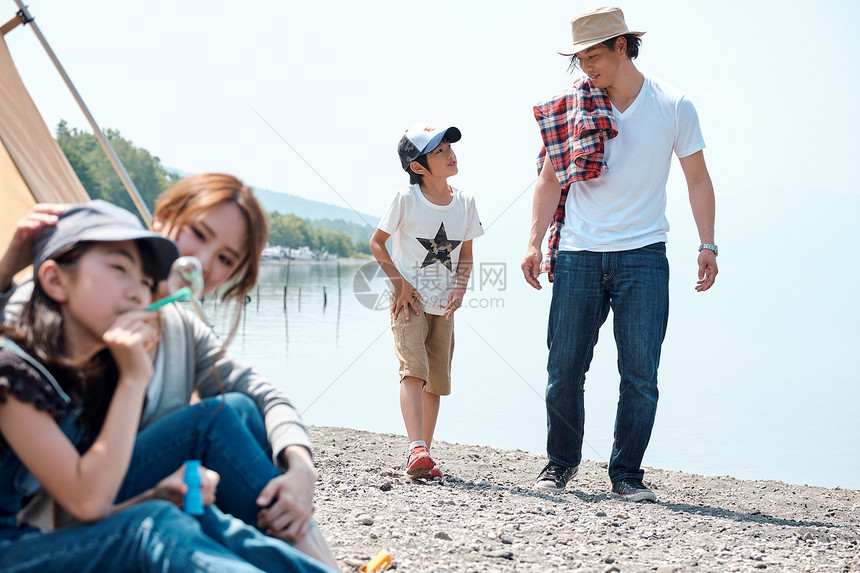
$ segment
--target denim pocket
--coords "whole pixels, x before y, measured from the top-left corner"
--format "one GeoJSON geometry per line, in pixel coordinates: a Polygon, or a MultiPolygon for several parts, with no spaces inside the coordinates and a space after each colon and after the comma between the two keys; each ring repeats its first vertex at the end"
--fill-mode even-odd
{"type": "Polygon", "coordinates": [[[666,256],[666,246],[665,242],[657,242],[640,248],[639,250],[650,253],[659,254],[666,256]]]}

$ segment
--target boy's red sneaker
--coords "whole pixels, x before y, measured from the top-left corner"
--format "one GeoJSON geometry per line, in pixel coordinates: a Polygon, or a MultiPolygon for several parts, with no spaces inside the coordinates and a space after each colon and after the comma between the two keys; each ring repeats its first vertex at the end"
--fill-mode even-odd
{"type": "Polygon", "coordinates": [[[413,448],[410,452],[406,468],[406,474],[413,479],[420,479],[430,477],[435,464],[429,454],[426,447],[420,445],[413,448]]]}
{"type": "Polygon", "coordinates": [[[444,477],[438,465],[434,465],[432,469],[430,471],[429,478],[431,479],[436,478],[440,478],[444,477]]]}

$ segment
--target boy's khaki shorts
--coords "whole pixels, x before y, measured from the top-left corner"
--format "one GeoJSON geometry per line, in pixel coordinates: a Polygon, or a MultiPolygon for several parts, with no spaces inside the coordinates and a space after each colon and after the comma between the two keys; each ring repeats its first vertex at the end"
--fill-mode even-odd
{"type": "MultiPolygon", "coordinates": [[[[426,314],[422,307],[418,316],[410,309],[410,320],[406,321],[402,309],[396,320],[392,315],[391,320],[395,346],[395,352],[400,362],[399,373],[401,380],[408,375],[425,381],[424,390],[436,395],[449,395],[451,391],[451,365],[454,346],[453,319],[447,320],[443,315],[426,314]]],[[[393,294],[390,299],[393,305],[393,294]]]]}

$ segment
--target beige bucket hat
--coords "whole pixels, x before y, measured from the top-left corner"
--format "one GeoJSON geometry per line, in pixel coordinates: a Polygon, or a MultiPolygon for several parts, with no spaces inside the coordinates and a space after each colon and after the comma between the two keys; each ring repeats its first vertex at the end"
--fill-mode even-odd
{"type": "Polygon", "coordinates": [[[604,41],[621,35],[632,34],[638,37],[644,35],[644,31],[634,31],[628,30],[622,10],[617,7],[608,6],[586,11],[579,14],[571,20],[573,45],[558,53],[565,56],[570,56],[594,46],[604,41]]]}

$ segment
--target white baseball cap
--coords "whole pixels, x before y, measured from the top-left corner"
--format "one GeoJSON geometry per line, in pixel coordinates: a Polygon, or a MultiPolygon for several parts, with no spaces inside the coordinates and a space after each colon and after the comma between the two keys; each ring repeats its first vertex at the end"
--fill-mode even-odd
{"type": "Polygon", "coordinates": [[[405,132],[398,145],[398,153],[404,170],[408,169],[409,165],[419,157],[433,150],[444,140],[453,143],[461,140],[461,133],[459,129],[452,126],[442,129],[426,123],[420,123],[412,126],[405,132]]]}

